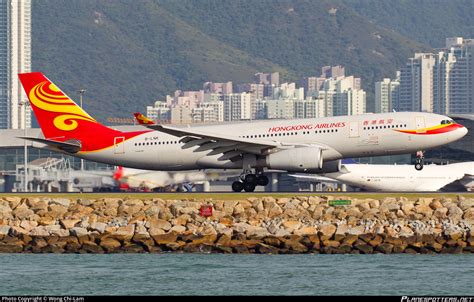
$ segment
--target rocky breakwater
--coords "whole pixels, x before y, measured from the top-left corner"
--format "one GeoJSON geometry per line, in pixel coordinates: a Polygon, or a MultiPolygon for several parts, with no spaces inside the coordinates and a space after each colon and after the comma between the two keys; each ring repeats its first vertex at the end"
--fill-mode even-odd
{"type": "Polygon", "coordinates": [[[242,200],[179,200],[112,198],[96,199],[38,198],[0,197],[0,252],[15,253],[70,253],[169,252],[266,253],[421,253],[474,253],[474,239],[472,235],[474,222],[474,198],[420,198],[416,200],[409,200],[403,197],[378,199],[352,199],[349,206],[330,206],[331,196],[296,196],[292,198],[259,197],[242,200]],[[200,206],[209,204],[214,209],[211,217],[200,216],[200,206]]]}

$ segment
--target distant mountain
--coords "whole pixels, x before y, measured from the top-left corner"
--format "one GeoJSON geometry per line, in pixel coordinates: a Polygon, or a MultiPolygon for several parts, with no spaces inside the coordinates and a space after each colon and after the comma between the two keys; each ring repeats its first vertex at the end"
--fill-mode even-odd
{"type": "Polygon", "coordinates": [[[361,15],[368,18],[375,23],[381,26],[392,29],[397,32],[407,37],[436,48],[445,47],[445,37],[450,37],[461,36],[467,38],[474,38],[474,1],[470,0],[401,0],[397,1],[391,0],[345,0],[344,4],[353,9],[361,15]]]}
{"type": "Polygon", "coordinates": [[[429,47],[371,22],[344,2],[304,0],[240,0],[167,0],[161,1],[143,0],[137,1],[113,0],[33,0],[32,20],[33,28],[33,69],[45,72],[47,76],[61,87],[74,99],[78,99],[77,89],[85,88],[84,102],[86,110],[103,121],[108,117],[131,117],[132,112],[144,110],[146,106],[178,89],[199,89],[205,81],[220,81],[249,82],[255,72],[280,71],[284,80],[293,81],[304,75],[319,75],[321,66],[339,64],[346,66],[346,73],[362,77],[364,87],[371,95],[374,81],[386,76],[392,76],[405,60],[415,52],[429,47]]]}

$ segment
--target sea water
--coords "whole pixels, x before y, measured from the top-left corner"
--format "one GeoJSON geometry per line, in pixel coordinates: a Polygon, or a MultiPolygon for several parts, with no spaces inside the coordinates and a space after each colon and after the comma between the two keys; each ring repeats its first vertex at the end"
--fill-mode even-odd
{"type": "Polygon", "coordinates": [[[105,255],[89,254],[0,254],[0,295],[474,295],[474,255],[382,255],[264,255],[218,254],[109,254],[105,255]]]}

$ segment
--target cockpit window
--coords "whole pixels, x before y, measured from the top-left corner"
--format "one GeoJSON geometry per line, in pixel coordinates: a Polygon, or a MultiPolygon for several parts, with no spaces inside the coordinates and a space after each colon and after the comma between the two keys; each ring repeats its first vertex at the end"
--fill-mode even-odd
{"type": "Polygon", "coordinates": [[[441,124],[445,125],[443,124],[452,124],[455,122],[452,120],[442,120],[441,123],[441,124]]]}

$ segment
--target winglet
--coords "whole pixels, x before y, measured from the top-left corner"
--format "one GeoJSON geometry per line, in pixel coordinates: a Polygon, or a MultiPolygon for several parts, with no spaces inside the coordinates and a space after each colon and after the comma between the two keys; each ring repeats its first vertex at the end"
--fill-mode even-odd
{"type": "Polygon", "coordinates": [[[152,120],[148,118],[139,112],[135,112],[137,113],[134,113],[135,118],[140,125],[152,125],[156,123],[152,121],[152,120]]]}

